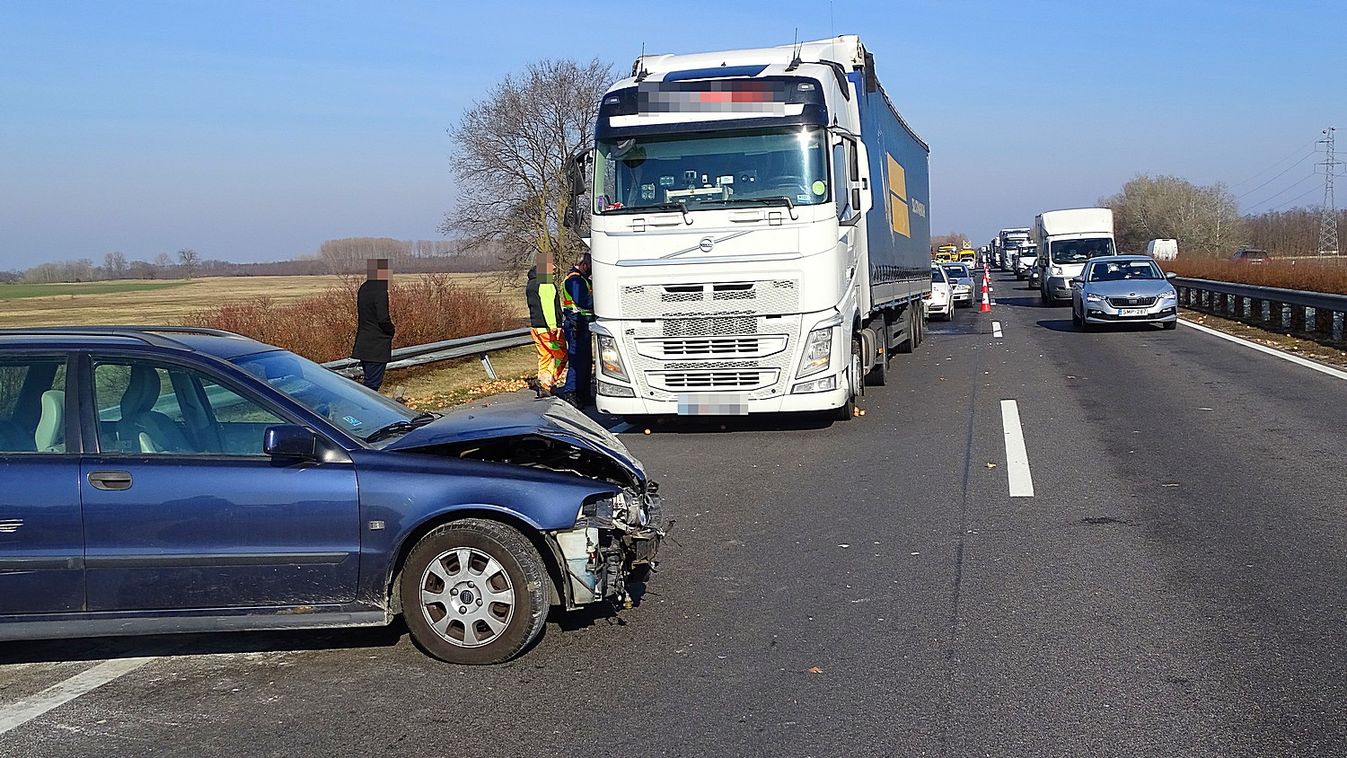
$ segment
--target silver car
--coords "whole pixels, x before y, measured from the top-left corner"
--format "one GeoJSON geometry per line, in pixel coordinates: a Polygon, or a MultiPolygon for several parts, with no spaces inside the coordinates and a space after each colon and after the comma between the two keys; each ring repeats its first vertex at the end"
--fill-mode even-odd
{"type": "Polygon", "coordinates": [[[1090,259],[1079,278],[1072,279],[1072,322],[1088,331],[1093,325],[1113,323],[1161,323],[1165,329],[1176,329],[1178,319],[1176,290],[1168,280],[1173,274],[1167,276],[1148,256],[1109,256],[1090,259]]]}
{"type": "Polygon", "coordinates": [[[955,302],[962,302],[973,303],[974,280],[967,264],[959,263],[947,263],[942,265],[949,278],[955,302]]]}

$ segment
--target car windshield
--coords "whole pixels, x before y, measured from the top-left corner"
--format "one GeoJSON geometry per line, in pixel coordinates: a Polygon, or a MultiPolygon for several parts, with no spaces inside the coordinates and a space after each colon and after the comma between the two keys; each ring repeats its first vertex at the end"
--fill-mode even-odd
{"type": "Polygon", "coordinates": [[[234,358],[234,363],[349,434],[363,439],[392,424],[413,422],[420,414],[322,366],[287,351],[277,350],[234,358]]]}
{"type": "Polygon", "coordinates": [[[602,214],[682,205],[689,208],[758,203],[781,198],[792,205],[813,205],[829,201],[825,131],[819,128],[792,127],[765,130],[711,134],[662,135],[598,142],[593,211],[602,214]]]}
{"type": "Polygon", "coordinates": [[[1056,241],[1050,242],[1051,252],[1051,260],[1055,263],[1076,263],[1083,262],[1091,258],[1112,255],[1116,254],[1112,240],[1108,238],[1089,238],[1081,239],[1056,241]]]}
{"type": "Polygon", "coordinates": [[[963,266],[950,266],[946,268],[946,270],[949,276],[959,278],[970,278],[969,270],[963,266]]]}
{"type": "Polygon", "coordinates": [[[1148,261],[1114,261],[1097,263],[1092,266],[1089,281],[1153,280],[1165,278],[1156,265],[1148,261]]]}

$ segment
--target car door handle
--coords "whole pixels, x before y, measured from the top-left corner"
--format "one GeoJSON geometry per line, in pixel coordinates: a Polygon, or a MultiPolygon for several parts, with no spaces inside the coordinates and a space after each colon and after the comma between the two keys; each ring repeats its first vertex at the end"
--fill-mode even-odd
{"type": "Polygon", "coordinates": [[[95,471],[88,474],[88,481],[95,489],[110,491],[118,491],[130,489],[132,485],[132,478],[130,473],[121,471],[95,471]]]}

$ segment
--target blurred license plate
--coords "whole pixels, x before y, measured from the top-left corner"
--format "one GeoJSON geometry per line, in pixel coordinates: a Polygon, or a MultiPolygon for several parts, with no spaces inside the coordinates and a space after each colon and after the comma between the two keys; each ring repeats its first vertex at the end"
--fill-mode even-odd
{"type": "Polygon", "coordinates": [[[678,402],[678,415],[747,415],[748,411],[746,395],[734,393],[698,393],[694,394],[680,394],[678,402]]]}
{"type": "Polygon", "coordinates": [[[1147,314],[1146,308],[1122,308],[1120,311],[1120,316],[1125,317],[1143,316],[1147,314]]]}

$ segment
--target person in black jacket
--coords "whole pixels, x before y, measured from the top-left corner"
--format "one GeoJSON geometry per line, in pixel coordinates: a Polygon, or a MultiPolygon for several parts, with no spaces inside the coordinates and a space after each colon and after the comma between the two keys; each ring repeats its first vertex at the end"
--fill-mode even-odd
{"type": "Polygon", "coordinates": [[[391,360],[392,342],[396,330],[389,314],[389,296],[388,292],[390,273],[389,261],[385,259],[371,259],[368,263],[367,281],[360,286],[357,295],[357,329],[351,357],[361,362],[364,385],[377,391],[382,384],[386,367],[391,360]]]}

